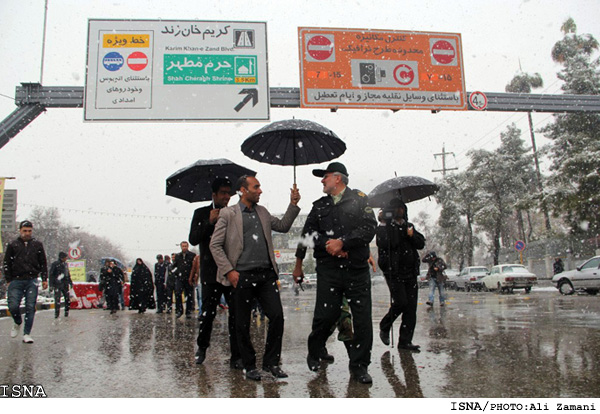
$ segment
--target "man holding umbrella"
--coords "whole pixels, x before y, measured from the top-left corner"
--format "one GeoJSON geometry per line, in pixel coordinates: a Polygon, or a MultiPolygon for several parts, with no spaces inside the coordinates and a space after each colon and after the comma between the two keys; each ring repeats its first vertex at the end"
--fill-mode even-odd
{"type": "MultiPolygon", "coordinates": [[[[232,298],[233,287],[225,286],[217,281],[217,265],[210,251],[209,244],[222,208],[227,207],[231,196],[232,185],[228,178],[216,178],[212,184],[212,203],[208,206],[197,209],[194,213],[190,229],[189,240],[192,245],[199,245],[200,255],[200,271],[202,303],[199,319],[199,330],[197,340],[198,350],[196,354],[196,364],[201,364],[205,361],[207,347],[209,347],[213,323],[221,296],[225,296],[229,309],[228,325],[231,356],[230,364],[232,368],[239,369],[243,368],[235,331],[234,304],[232,298]]],[[[193,274],[194,280],[190,280],[190,284],[197,285],[197,274],[193,274]]]]}
{"type": "Polygon", "coordinates": [[[296,282],[301,281],[303,276],[302,261],[306,254],[306,246],[314,246],[314,254],[317,264],[317,296],[311,333],[308,339],[308,350],[307,363],[311,371],[318,371],[323,349],[334,325],[340,316],[342,301],[345,296],[350,305],[353,321],[354,335],[352,340],[345,342],[349,356],[351,374],[361,383],[372,383],[372,378],[368,373],[373,339],[371,297],[371,284],[368,260],[370,256],[369,244],[375,235],[376,223],[375,217],[366,195],[359,191],[348,188],[348,173],[345,166],[338,162],[332,162],[325,170],[317,169],[313,170],[313,176],[322,177],[323,191],[326,195],[313,203],[313,208],[308,216],[302,232],[305,242],[300,244],[296,253],[297,260],[293,275],[296,282]]]}
{"type": "Polygon", "coordinates": [[[247,379],[261,380],[261,374],[256,367],[256,354],[250,338],[250,325],[253,300],[257,298],[269,320],[268,330],[263,361],[263,368],[277,378],[286,378],[287,374],[280,368],[280,361],[284,324],[283,309],[277,285],[278,272],[275,260],[271,232],[288,232],[301,209],[297,206],[300,199],[299,191],[294,187],[291,191],[290,203],[283,218],[279,219],[271,215],[266,208],[258,204],[262,191],[258,180],[251,176],[241,176],[235,187],[240,197],[239,203],[221,210],[210,243],[210,249],[218,268],[217,278],[219,282],[234,289],[235,320],[237,339],[247,379]]]}
{"type": "Polygon", "coordinates": [[[393,322],[402,313],[398,348],[419,352],[419,346],[412,344],[412,340],[416,323],[416,318],[418,299],[418,289],[417,278],[419,274],[420,260],[417,250],[423,249],[425,245],[425,239],[423,235],[414,229],[413,224],[408,222],[407,207],[399,198],[393,198],[379,214],[380,225],[376,232],[376,237],[379,254],[378,263],[384,274],[391,295],[391,307],[380,323],[380,338],[385,345],[390,345],[390,332],[393,322]]]}

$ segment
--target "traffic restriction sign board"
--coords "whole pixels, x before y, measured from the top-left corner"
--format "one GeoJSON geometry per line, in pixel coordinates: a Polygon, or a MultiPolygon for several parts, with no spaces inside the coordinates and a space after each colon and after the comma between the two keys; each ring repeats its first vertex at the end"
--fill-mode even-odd
{"type": "Polygon", "coordinates": [[[473,109],[478,110],[484,110],[487,108],[488,102],[487,96],[482,92],[478,91],[473,91],[469,96],[469,103],[473,109]]]}
{"type": "Polygon", "coordinates": [[[466,110],[468,106],[465,90],[462,60],[461,35],[454,33],[435,33],[329,28],[299,27],[299,41],[301,85],[301,106],[332,108],[342,107],[391,109],[466,110]]]}
{"type": "Polygon", "coordinates": [[[75,260],[81,258],[82,253],[80,248],[78,247],[74,247],[76,248],[70,248],[68,252],[68,255],[70,259],[75,260]]]}

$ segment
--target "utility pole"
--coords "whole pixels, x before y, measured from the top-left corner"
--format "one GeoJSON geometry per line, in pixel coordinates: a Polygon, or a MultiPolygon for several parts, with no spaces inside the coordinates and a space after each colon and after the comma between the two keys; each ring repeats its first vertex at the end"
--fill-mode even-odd
{"type": "Polygon", "coordinates": [[[445,142],[443,145],[442,152],[437,154],[434,154],[434,157],[437,159],[438,156],[441,156],[442,160],[442,169],[434,170],[431,171],[434,172],[442,172],[443,177],[445,177],[447,171],[458,170],[458,168],[457,167],[451,168],[447,168],[446,165],[446,156],[449,155],[455,156],[453,152],[446,152],[445,149],[445,142]]]}

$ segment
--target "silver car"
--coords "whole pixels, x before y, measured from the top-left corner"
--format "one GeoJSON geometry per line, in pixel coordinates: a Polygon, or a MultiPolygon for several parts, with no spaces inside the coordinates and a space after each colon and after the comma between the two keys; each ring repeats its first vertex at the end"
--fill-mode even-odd
{"type": "Polygon", "coordinates": [[[460,276],[460,280],[457,284],[457,287],[466,291],[477,290],[481,291],[483,289],[483,285],[482,278],[489,274],[489,270],[483,266],[470,266],[462,269],[460,276]]]}
{"type": "Polygon", "coordinates": [[[512,293],[514,289],[524,289],[526,293],[530,292],[534,284],[537,284],[537,278],[535,274],[529,272],[523,265],[517,264],[503,264],[492,267],[490,274],[481,279],[484,285],[484,290],[496,290],[501,293],[512,293]]]}
{"type": "Polygon", "coordinates": [[[552,281],[555,285],[561,294],[566,295],[572,294],[577,290],[585,291],[594,295],[600,291],[600,256],[595,256],[585,262],[574,270],[563,272],[558,274],[553,277],[552,281]]]}

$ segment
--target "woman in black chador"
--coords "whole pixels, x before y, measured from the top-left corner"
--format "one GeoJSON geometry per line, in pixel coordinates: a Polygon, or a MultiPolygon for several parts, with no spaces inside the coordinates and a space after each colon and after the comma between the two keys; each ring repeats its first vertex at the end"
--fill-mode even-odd
{"type": "Polygon", "coordinates": [[[107,309],[110,309],[110,313],[112,314],[116,313],[119,308],[119,293],[121,292],[124,281],[124,275],[120,268],[116,266],[114,261],[109,261],[101,270],[99,289],[103,292],[106,298],[107,309]]]}
{"type": "Polygon", "coordinates": [[[140,313],[144,313],[147,308],[151,307],[151,302],[153,302],[153,295],[154,287],[152,279],[152,275],[148,267],[144,263],[142,259],[138,258],[131,274],[131,284],[129,309],[132,310],[138,309],[140,313]]]}

